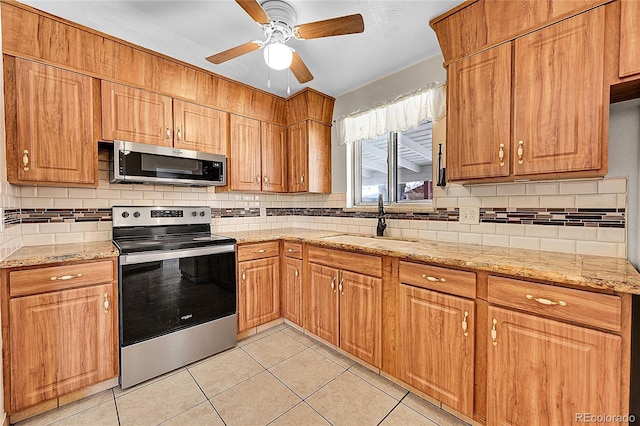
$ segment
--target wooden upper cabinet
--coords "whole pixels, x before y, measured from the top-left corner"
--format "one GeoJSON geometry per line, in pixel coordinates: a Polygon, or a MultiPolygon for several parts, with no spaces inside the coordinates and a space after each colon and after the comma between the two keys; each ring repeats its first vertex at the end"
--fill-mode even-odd
{"type": "Polygon", "coordinates": [[[95,126],[94,81],[91,77],[26,60],[9,58],[5,62],[7,133],[7,173],[9,182],[16,184],[34,184],[80,186],[97,186],[97,151],[98,133],[95,126]]]}
{"type": "Polygon", "coordinates": [[[229,134],[229,114],[226,112],[180,100],[174,98],[173,102],[174,138],[174,147],[222,155],[227,155],[227,149],[229,134]]]}
{"type": "Polygon", "coordinates": [[[487,425],[571,425],[582,424],[576,416],[579,413],[621,413],[625,404],[621,399],[621,338],[615,335],[490,306],[488,311],[489,329],[495,330],[495,339],[488,338],[488,398],[487,425]]]}
{"type": "Polygon", "coordinates": [[[16,412],[36,404],[117,376],[117,296],[114,292],[114,284],[106,284],[16,298],[9,300],[11,371],[11,411],[16,412]],[[104,307],[105,299],[111,302],[107,311],[104,307]]]}
{"type": "Polygon", "coordinates": [[[287,188],[287,166],[286,161],[287,139],[287,131],[285,127],[267,123],[261,123],[261,158],[262,180],[262,191],[269,192],[286,192],[287,188]]]}
{"type": "Polygon", "coordinates": [[[620,32],[620,48],[619,71],[619,76],[624,77],[640,73],[640,51],[637,46],[640,46],[640,25],[638,25],[638,17],[640,17],[640,2],[636,0],[620,0],[621,15],[620,32]]]}
{"type": "Polygon", "coordinates": [[[399,365],[400,378],[423,392],[468,416],[473,417],[475,322],[475,304],[473,300],[406,285],[400,283],[397,317],[399,365]]]}
{"type": "Polygon", "coordinates": [[[510,171],[509,163],[510,153],[509,147],[511,95],[511,44],[507,43],[451,64],[448,70],[447,169],[449,180],[453,180],[508,176],[510,171]]]}
{"type": "Polygon", "coordinates": [[[120,140],[164,146],[173,146],[173,132],[172,99],[169,97],[150,92],[129,87],[102,80],[102,132],[104,140],[120,140]]]}
{"type": "Polygon", "coordinates": [[[230,190],[236,190],[259,191],[261,188],[262,177],[261,170],[261,136],[260,121],[232,114],[230,118],[230,141],[229,164],[228,176],[230,190]]]}
{"type": "Polygon", "coordinates": [[[315,121],[307,120],[289,127],[288,138],[288,192],[298,192],[331,193],[331,127],[315,121]]]}
{"type": "Polygon", "coordinates": [[[517,39],[514,43],[514,89],[513,106],[514,116],[512,144],[514,175],[595,170],[601,169],[603,123],[602,116],[604,105],[603,95],[604,37],[605,10],[600,7],[517,39]]]}

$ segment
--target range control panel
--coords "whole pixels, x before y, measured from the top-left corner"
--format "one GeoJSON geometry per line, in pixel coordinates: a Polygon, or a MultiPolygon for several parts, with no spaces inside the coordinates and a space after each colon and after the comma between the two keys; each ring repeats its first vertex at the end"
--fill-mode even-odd
{"type": "Polygon", "coordinates": [[[211,208],[207,206],[197,207],[192,206],[178,207],[160,207],[138,206],[114,206],[112,209],[112,223],[113,227],[145,226],[162,225],[206,224],[210,224],[211,220],[211,208]]]}

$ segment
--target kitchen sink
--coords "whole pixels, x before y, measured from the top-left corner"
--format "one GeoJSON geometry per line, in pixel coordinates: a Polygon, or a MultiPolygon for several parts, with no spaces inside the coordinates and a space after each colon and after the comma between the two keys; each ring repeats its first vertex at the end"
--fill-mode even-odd
{"type": "Polygon", "coordinates": [[[331,236],[320,238],[324,240],[347,244],[364,246],[372,248],[387,249],[410,249],[415,243],[414,241],[398,240],[386,238],[362,236],[346,235],[337,235],[335,236],[331,236]]]}

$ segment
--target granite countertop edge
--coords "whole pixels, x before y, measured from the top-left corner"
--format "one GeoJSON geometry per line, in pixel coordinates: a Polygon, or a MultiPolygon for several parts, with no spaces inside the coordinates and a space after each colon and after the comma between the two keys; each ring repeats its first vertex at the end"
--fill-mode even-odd
{"type": "Polygon", "coordinates": [[[110,240],[104,241],[78,243],[70,243],[34,246],[23,246],[0,262],[0,269],[43,265],[88,260],[94,260],[111,258],[119,256],[119,252],[116,246],[110,240]]]}

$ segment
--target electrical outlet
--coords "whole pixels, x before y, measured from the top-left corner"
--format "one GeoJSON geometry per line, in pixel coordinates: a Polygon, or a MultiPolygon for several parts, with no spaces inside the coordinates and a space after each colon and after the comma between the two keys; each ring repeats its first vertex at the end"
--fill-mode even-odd
{"type": "Polygon", "coordinates": [[[479,207],[460,207],[459,212],[460,216],[459,217],[459,223],[464,224],[479,224],[479,207]]]}

